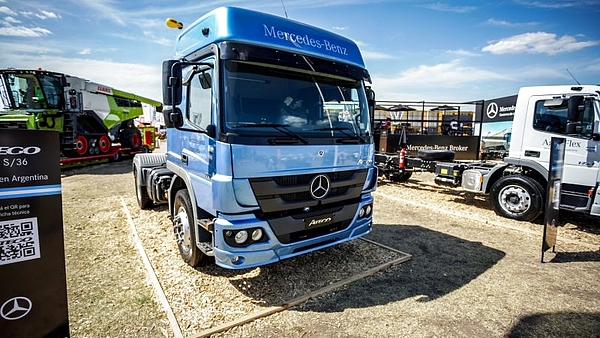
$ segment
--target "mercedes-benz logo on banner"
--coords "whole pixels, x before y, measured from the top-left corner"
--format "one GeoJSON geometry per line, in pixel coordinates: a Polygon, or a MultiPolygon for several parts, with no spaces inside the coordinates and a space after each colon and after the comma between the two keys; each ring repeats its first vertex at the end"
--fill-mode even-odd
{"type": "Polygon", "coordinates": [[[310,186],[310,192],[311,196],[315,199],[321,199],[325,197],[328,193],[330,189],[330,181],[327,175],[318,175],[311,181],[310,186]]]}
{"type": "Polygon", "coordinates": [[[493,102],[489,104],[486,111],[488,118],[493,119],[497,116],[499,108],[498,107],[497,103],[493,102]]]}
{"type": "Polygon", "coordinates": [[[14,297],[4,302],[0,308],[0,315],[3,319],[8,320],[17,320],[22,318],[30,312],[32,308],[32,303],[30,299],[23,297],[17,296],[19,297],[14,297]]]}

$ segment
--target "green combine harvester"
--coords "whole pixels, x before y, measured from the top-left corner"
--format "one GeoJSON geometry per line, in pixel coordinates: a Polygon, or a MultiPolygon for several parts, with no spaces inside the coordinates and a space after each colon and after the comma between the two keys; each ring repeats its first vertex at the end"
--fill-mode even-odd
{"type": "Polygon", "coordinates": [[[3,108],[0,112],[0,129],[25,129],[58,131],[60,136],[61,156],[69,158],[78,158],[110,154],[115,148],[115,143],[121,149],[127,149],[132,152],[145,150],[141,132],[134,124],[134,119],[143,115],[142,103],[155,107],[156,111],[162,111],[162,103],[130,93],[121,91],[105,85],[91,82],[82,78],[44,70],[2,69],[0,73],[0,92],[3,108]]]}

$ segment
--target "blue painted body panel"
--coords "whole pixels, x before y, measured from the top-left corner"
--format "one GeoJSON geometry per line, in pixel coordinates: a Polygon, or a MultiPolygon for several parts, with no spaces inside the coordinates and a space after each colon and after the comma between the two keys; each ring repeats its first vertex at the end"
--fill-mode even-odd
{"type": "Polygon", "coordinates": [[[221,7],[210,12],[198,19],[180,34],[176,41],[175,53],[178,58],[185,56],[198,49],[215,42],[226,41],[244,42],[252,44],[335,60],[354,65],[364,68],[364,61],[356,44],[350,40],[334,33],[281,17],[240,8],[230,7],[221,7]],[[209,29],[207,35],[203,34],[204,27],[209,29]]]}

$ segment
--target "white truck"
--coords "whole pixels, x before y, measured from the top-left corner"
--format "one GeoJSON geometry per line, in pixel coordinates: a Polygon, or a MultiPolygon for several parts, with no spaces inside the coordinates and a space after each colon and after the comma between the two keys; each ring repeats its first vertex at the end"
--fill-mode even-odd
{"type": "Polygon", "coordinates": [[[560,208],[600,217],[600,85],[564,86],[538,86],[521,88],[518,95],[508,154],[500,163],[484,162],[450,162],[438,161],[438,156],[448,157],[448,152],[420,151],[416,157],[406,155],[406,151],[400,150],[396,159],[386,158],[387,163],[395,163],[396,177],[408,178],[413,171],[430,171],[436,173],[435,182],[440,185],[458,187],[471,192],[489,194],[491,202],[496,213],[505,217],[518,220],[531,221],[537,218],[543,212],[548,174],[550,153],[550,142],[552,137],[561,137],[566,139],[564,164],[560,200],[560,208]]]}

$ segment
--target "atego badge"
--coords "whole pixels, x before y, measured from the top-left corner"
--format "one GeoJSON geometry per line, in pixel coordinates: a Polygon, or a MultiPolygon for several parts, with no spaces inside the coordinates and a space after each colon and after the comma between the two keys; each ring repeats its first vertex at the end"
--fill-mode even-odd
{"type": "Polygon", "coordinates": [[[333,223],[334,218],[334,214],[329,214],[325,215],[322,215],[317,217],[309,218],[305,219],[305,227],[308,228],[314,228],[324,226],[333,223]]]}

